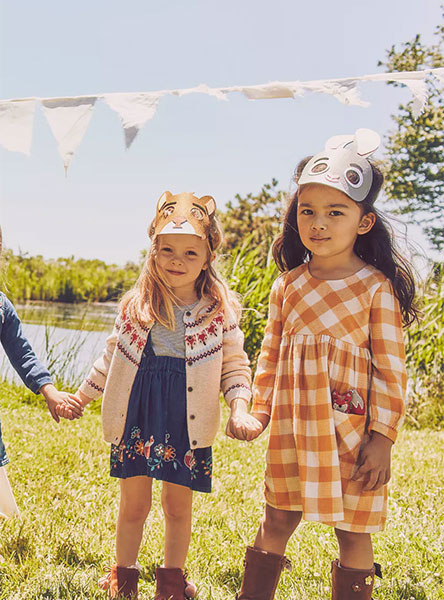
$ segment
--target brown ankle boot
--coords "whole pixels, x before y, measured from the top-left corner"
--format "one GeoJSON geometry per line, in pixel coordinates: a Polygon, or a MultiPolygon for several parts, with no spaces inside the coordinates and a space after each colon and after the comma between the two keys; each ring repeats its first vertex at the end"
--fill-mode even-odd
{"type": "Polygon", "coordinates": [[[291,562],[284,556],[268,552],[252,547],[247,547],[244,563],[245,569],[240,593],[236,595],[236,600],[272,600],[274,596],[279,580],[281,572],[284,568],[291,570],[291,562]]]}
{"type": "Polygon", "coordinates": [[[332,600],[371,600],[375,574],[382,578],[380,565],[376,563],[372,569],[366,570],[351,569],[340,566],[339,562],[337,559],[332,562],[332,600]]]}
{"type": "Polygon", "coordinates": [[[156,594],[154,600],[187,600],[195,597],[196,591],[196,587],[192,583],[187,581],[184,572],[179,568],[156,568],[156,594]]]}
{"type": "Polygon", "coordinates": [[[108,577],[109,581],[108,594],[110,598],[114,599],[137,600],[138,596],[138,586],[139,570],[134,567],[121,567],[114,565],[112,567],[108,577]]]}

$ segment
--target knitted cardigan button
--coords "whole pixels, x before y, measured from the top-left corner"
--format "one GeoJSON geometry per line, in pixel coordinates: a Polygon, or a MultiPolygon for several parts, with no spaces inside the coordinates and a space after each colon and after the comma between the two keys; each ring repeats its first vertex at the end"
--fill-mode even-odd
{"type": "Polygon", "coordinates": [[[194,420],[195,419],[195,415],[193,414],[191,414],[190,417],[191,420],[194,420]]]}
{"type": "Polygon", "coordinates": [[[193,391],[193,387],[191,386],[188,387],[188,392],[192,392],[193,391]]]}
{"type": "Polygon", "coordinates": [[[191,316],[191,312],[190,311],[186,311],[185,315],[186,313],[186,316],[191,316]]]}
{"type": "Polygon", "coordinates": [[[197,441],[195,440],[193,440],[192,443],[193,446],[196,446],[197,445],[197,441]]]}

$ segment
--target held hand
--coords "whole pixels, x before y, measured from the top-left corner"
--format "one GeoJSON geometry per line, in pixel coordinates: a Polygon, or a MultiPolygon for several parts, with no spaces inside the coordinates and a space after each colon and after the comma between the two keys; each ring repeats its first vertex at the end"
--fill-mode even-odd
{"type": "Polygon", "coordinates": [[[72,394],[65,392],[60,392],[51,384],[46,384],[39,390],[45,398],[50,414],[56,422],[60,422],[60,416],[71,420],[73,419],[80,418],[83,414],[83,408],[79,400],[72,394]],[[62,411],[61,407],[64,407],[62,411]]]}
{"type": "Polygon", "coordinates": [[[231,406],[231,414],[226,427],[226,435],[229,437],[241,440],[251,441],[259,436],[268,423],[268,417],[265,415],[259,415],[259,418],[253,415],[248,412],[248,405],[246,400],[239,398],[232,401],[231,406]],[[262,422],[262,417],[266,417],[266,422],[262,422]]]}
{"type": "Polygon", "coordinates": [[[83,417],[83,406],[79,398],[72,394],[64,392],[58,392],[62,397],[63,402],[57,405],[56,409],[59,416],[69,420],[77,419],[83,417]]]}
{"type": "Polygon", "coordinates": [[[263,432],[263,426],[260,421],[247,412],[233,412],[231,415],[227,423],[226,430],[226,435],[231,438],[240,440],[251,441],[258,437],[263,432]]]}
{"type": "Polygon", "coordinates": [[[388,482],[390,478],[391,450],[393,443],[390,439],[377,432],[373,431],[370,440],[361,448],[355,470],[352,479],[356,481],[365,481],[363,488],[364,491],[376,491],[388,482]]]}

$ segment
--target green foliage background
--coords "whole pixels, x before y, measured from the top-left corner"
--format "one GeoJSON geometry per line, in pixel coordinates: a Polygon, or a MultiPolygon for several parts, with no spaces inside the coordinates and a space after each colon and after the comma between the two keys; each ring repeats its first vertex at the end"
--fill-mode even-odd
{"type": "MultiPolygon", "coordinates": [[[[424,111],[418,116],[413,113],[413,101],[400,105],[397,113],[392,117],[394,126],[386,137],[385,191],[391,202],[393,211],[406,215],[411,223],[420,223],[425,234],[434,248],[441,250],[444,246],[444,90],[442,81],[438,82],[435,78],[429,77],[427,81],[428,96],[424,111]]],[[[387,51],[385,60],[378,62],[379,66],[384,66],[388,72],[399,71],[412,71],[444,67],[444,5],[442,5],[443,20],[436,28],[434,35],[435,43],[426,45],[419,34],[398,48],[393,46],[387,51]]],[[[388,85],[400,85],[392,82],[388,85]]]]}
{"type": "Polygon", "coordinates": [[[433,269],[429,278],[419,290],[418,296],[421,300],[422,316],[420,320],[407,330],[405,334],[407,365],[408,372],[412,383],[409,396],[409,403],[407,409],[407,422],[416,428],[425,427],[444,428],[444,263],[437,263],[433,269]]]}
{"type": "Polygon", "coordinates": [[[10,250],[6,250],[2,255],[3,271],[3,283],[2,287],[13,301],[27,301],[32,300],[70,302],[94,302],[115,301],[130,287],[140,272],[140,265],[130,262],[123,266],[108,264],[98,259],[90,260],[69,258],[45,259],[41,256],[16,255],[10,250]]]}

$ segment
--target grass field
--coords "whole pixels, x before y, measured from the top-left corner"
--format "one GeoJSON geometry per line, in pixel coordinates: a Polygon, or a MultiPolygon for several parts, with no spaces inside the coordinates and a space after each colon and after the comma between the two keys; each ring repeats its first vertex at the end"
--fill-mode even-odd
{"type": "MultiPolygon", "coordinates": [[[[7,471],[23,516],[19,519],[0,520],[0,600],[105,599],[105,594],[97,590],[96,582],[106,566],[112,564],[114,551],[114,529],[118,503],[118,484],[108,476],[108,448],[102,439],[98,407],[90,409],[80,421],[55,424],[43,405],[24,389],[1,384],[0,409],[4,438],[11,462],[7,471]]],[[[444,431],[403,431],[395,448],[392,481],[390,485],[389,519],[386,531],[374,536],[376,559],[383,565],[384,577],[374,592],[374,599],[436,600],[444,598],[444,431]]],[[[199,600],[231,600],[239,586],[245,545],[253,541],[263,508],[262,483],[266,437],[251,444],[235,442],[220,434],[214,449],[214,490],[211,495],[195,494],[194,523],[188,568],[199,588],[199,600]]],[[[327,526],[304,524],[297,530],[286,551],[293,563],[293,573],[284,572],[276,600],[319,600],[329,598],[329,563],[338,554],[334,534],[327,526]]],[[[139,561],[143,566],[140,589],[142,600],[149,600],[154,594],[154,568],[162,563],[163,526],[157,486],[154,505],[147,523],[139,561]]]]}

